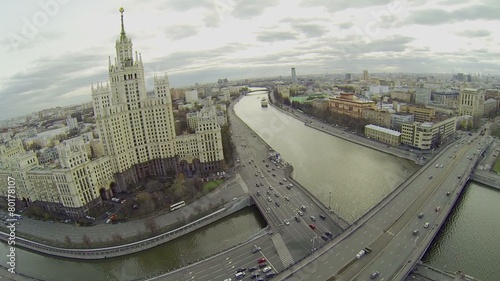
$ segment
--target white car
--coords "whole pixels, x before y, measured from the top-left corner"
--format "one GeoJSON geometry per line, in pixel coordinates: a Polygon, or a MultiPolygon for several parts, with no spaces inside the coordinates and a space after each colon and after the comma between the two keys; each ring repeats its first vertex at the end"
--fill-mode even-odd
{"type": "Polygon", "coordinates": [[[272,268],[268,266],[269,267],[265,267],[262,271],[264,273],[266,273],[272,270],[272,268]]]}
{"type": "Polygon", "coordinates": [[[290,224],[288,220],[286,218],[284,221],[285,225],[289,225],[290,224]]]}
{"type": "Polygon", "coordinates": [[[424,228],[428,228],[429,227],[429,223],[427,221],[424,225],[424,228]]]}

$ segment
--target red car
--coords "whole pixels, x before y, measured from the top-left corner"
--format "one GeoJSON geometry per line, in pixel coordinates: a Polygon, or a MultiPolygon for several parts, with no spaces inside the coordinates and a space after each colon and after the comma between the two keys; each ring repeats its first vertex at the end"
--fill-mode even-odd
{"type": "Polygon", "coordinates": [[[309,227],[313,230],[317,227],[313,224],[309,224],[309,227]]]}
{"type": "Polygon", "coordinates": [[[258,261],[259,264],[266,262],[266,259],[264,258],[260,258],[258,261]]]}

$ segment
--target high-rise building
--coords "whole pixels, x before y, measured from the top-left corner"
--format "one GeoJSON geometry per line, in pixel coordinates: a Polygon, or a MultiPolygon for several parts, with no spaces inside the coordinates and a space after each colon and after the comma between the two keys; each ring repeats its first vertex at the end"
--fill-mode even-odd
{"type": "Polygon", "coordinates": [[[458,111],[459,116],[468,115],[474,117],[482,117],[484,113],[485,96],[483,91],[479,89],[466,88],[462,88],[459,93],[459,99],[458,103],[459,105],[459,113],[458,111]]]}
{"type": "Polygon", "coordinates": [[[347,80],[351,80],[352,79],[352,75],[350,73],[346,73],[345,75],[345,79],[347,80]]]}
{"type": "Polygon", "coordinates": [[[116,52],[116,57],[113,65],[110,58],[108,63],[109,81],[105,86],[101,82],[96,87],[92,86],[92,95],[97,126],[100,132],[100,137],[104,147],[105,154],[110,156],[116,179],[116,191],[122,191],[132,184],[147,176],[156,175],[165,175],[171,171],[179,172],[180,162],[184,166],[188,165],[191,173],[205,173],[221,169],[223,158],[220,126],[216,123],[202,127],[204,134],[208,134],[209,145],[203,146],[206,150],[209,146],[213,151],[206,155],[206,151],[197,149],[191,150],[192,154],[186,154],[184,144],[189,146],[191,141],[196,142],[198,135],[188,135],[192,140],[180,143],[175,140],[176,136],[169,83],[167,75],[154,77],[154,91],[150,94],[146,93],[142,56],[136,52],[134,57],[131,40],[125,33],[123,18],[123,9],[120,9],[121,15],[121,33],[115,44],[116,52]]]}
{"type": "Polygon", "coordinates": [[[462,73],[458,73],[457,76],[457,80],[460,81],[464,81],[464,74],[462,73]]]}
{"type": "Polygon", "coordinates": [[[369,75],[368,70],[363,70],[363,80],[367,81],[371,79],[370,78],[369,75]]]}
{"type": "Polygon", "coordinates": [[[297,85],[298,84],[297,75],[296,77],[296,72],[295,68],[291,68],[291,72],[292,82],[293,85],[297,85]]]}
{"type": "Polygon", "coordinates": [[[427,88],[425,88],[423,83],[418,83],[415,90],[415,103],[419,104],[423,104],[426,105],[430,103],[431,95],[431,89],[427,88]]]}

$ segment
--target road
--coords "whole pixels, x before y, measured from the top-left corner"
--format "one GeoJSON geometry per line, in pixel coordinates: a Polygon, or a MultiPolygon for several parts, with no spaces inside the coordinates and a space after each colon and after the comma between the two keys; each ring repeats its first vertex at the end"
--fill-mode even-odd
{"type": "MultiPolygon", "coordinates": [[[[233,278],[237,268],[256,266],[257,259],[262,255],[267,259],[275,272],[279,273],[289,266],[304,258],[328,243],[331,239],[324,240],[320,237],[327,231],[331,232],[333,237],[340,235],[342,231],[325,206],[319,205],[294,184],[289,190],[285,187],[291,182],[286,176],[286,163],[273,163],[268,157],[269,146],[235,115],[230,106],[230,115],[232,136],[239,164],[236,169],[245,183],[244,189],[254,198],[257,206],[269,224],[268,235],[250,243],[175,272],[154,279],[167,280],[223,280],[227,278],[233,278]],[[262,251],[256,254],[250,252],[256,246],[261,247],[262,251]],[[301,211],[303,215],[298,214],[303,205],[306,211],[301,211]],[[320,214],[324,215],[325,219],[320,219],[320,214]],[[315,225],[314,230],[308,225],[315,225]],[[256,194],[260,191],[260,196],[256,194]],[[314,220],[310,218],[314,215],[314,220]]],[[[247,270],[247,280],[250,274],[247,270]]]]}
{"type": "MultiPolygon", "coordinates": [[[[295,273],[287,280],[370,280],[370,276],[375,270],[380,273],[379,280],[401,280],[393,279],[408,262],[415,251],[423,243],[430,243],[427,238],[439,229],[434,225],[440,217],[444,207],[449,205],[453,198],[459,196],[455,190],[464,182],[464,175],[472,162],[469,158],[479,156],[472,153],[477,150],[479,140],[472,140],[470,144],[466,142],[478,136],[467,137],[457,147],[451,146],[416,174],[409,184],[392,198],[388,198],[368,214],[369,218],[366,222],[362,219],[351,235],[341,235],[328,250],[322,251],[315,261],[297,270],[293,269],[295,273]],[[373,251],[359,259],[355,258],[356,253],[368,245],[373,251]],[[426,222],[430,224],[427,229],[423,226],[426,222]],[[415,229],[419,231],[417,235],[412,234],[415,229]],[[420,213],[425,215],[421,218],[417,218],[420,213]],[[441,208],[436,213],[436,207],[441,208]],[[445,195],[450,191],[450,196],[445,195]]],[[[280,280],[284,279],[290,271],[286,271],[280,280]]]]}

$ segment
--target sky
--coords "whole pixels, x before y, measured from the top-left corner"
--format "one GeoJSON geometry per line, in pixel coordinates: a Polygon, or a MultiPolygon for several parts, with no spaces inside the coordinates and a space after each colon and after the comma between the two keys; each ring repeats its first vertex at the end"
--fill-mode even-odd
{"type": "Polygon", "coordinates": [[[119,7],[124,7],[124,24],[127,35],[132,39],[134,50],[142,54],[148,91],[152,89],[152,75],[168,73],[171,87],[184,87],[199,83],[216,82],[219,78],[238,79],[268,76],[290,77],[290,67],[296,67],[297,75],[333,73],[361,73],[365,68],[370,72],[448,73],[457,72],[499,75],[500,47],[500,1],[496,0],[297,0],[158,0],[88,1],[64,0],[2,1],[0,33],[0,106],[0,120],[27,114],[46,108],[82,103],[91,100],[91,83],[108,81],[107,67],[109,55],[114,61],[115,45],[121,30],[119,7]]]}

